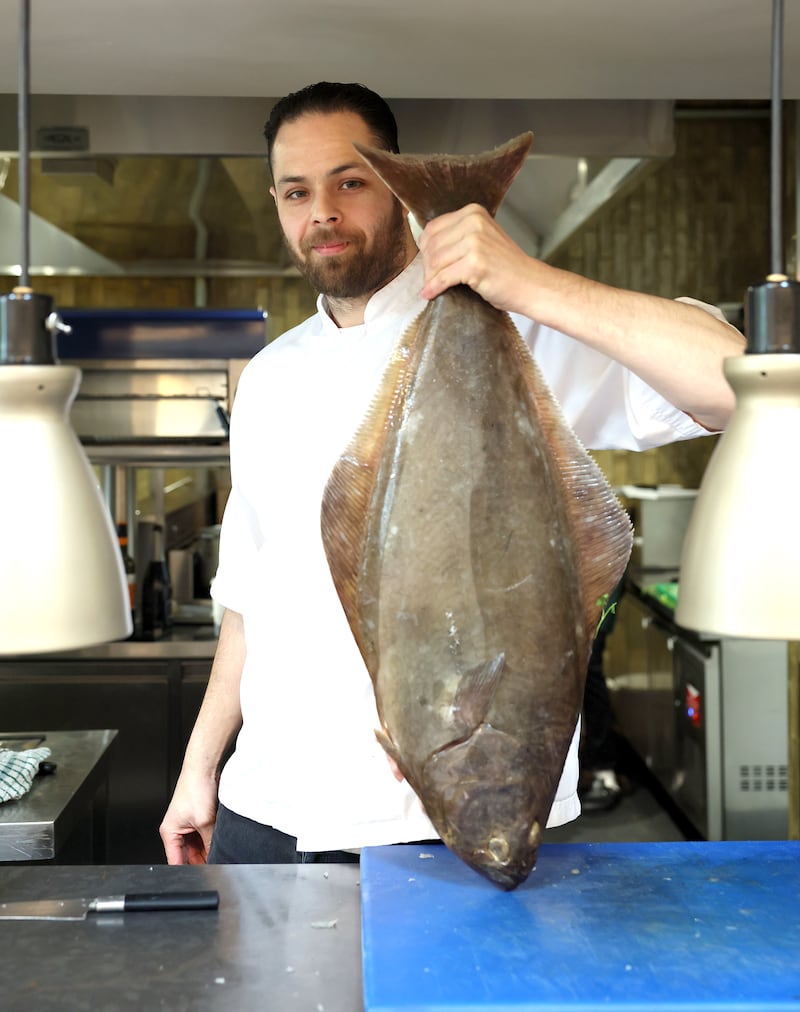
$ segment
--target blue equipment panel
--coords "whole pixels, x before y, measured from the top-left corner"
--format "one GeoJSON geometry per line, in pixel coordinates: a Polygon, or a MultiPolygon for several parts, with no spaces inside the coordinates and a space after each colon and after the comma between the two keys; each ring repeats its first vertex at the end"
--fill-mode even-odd
{"type": "Polygon", "coordinates": [[[58,334],[57,353],[60,360],[81,359],[249,359],[266,345],[267,338],[267,314],[260,310],[183,309],[177,310],[104,310],[66,309],[59,313],[65,323],[72,327],[72,334],[58,334]]]}
{"type": "Polygon", "coordinates": [[[641,844],[555,844],[541,846],[537,865],[527,881],[513,892],[503,893],[452,855],[443,845],[409,845],[364,849],[361,859],[363,976],[366,1012],[461,1012],[481,1010],[704,1010],[800,1010],[800,844],[796,842],[734,842],[641,844]]]}

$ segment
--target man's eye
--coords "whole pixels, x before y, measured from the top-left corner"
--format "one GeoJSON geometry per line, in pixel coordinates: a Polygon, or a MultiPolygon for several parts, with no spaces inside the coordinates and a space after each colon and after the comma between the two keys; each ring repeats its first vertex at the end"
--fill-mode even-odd
{"type": "Polygon", "coordinates": [[[363,186],[363,181],[354,179],[350,180],[345,180],[342,184],[342,189],[355,189],[359,188],[363,186]]]}
{"type": "Polygon", "coordinates": [[[306,195],[307,191],[299,189],[289,191],[284,195],[284,199],[289,200],[296,200],[301,198],[306,195]]]}

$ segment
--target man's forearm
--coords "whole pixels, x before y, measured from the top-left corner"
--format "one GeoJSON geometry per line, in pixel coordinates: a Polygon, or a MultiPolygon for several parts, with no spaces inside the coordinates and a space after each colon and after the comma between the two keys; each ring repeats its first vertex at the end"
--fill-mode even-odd
{"type": "Polygon", "coordinates": [[[735,405],[735,399],[722,371],[722,363],[726,357],[738,355],[744,351],[744,337],[734,328],[697,306],[655,296],[613,288],[542,264],[539,277],[547,282],[537,287],[529,303],[532,318],[573,336],[625,365],[675,405],[712,431],[724,428],[735,405]]]}
{"type": "Polygon", "coordinates": [[[218,645],[205,696],[187,747],[181,772],[171,800],[159,830],[169,864],[206,863],[217,812],[217,788],[220,764],[242,722],[239,692],[245,653],[242,617],[238,613],[226,611],[222,620],[218,645]]]}
{"type": "Polygon", "coordinates": [[[223,616],[216,653],[204,698],[187,747],[182,772],[203,776],[217,777],[219,765],[242,722],[239,691],[245,654],[243,623],[240,613],[226,611],[223,616]]]}
{"type": "Polygon", "coordinates": [[[735,406],[735,398],[723,374],[723,359],[743,353],[745,341],[739,331],[700,308],[656,296],[618,289],[552,266],[527,255],[503,231],[482,207],[469,206],[431,220],[421,235],[420,246],[425,266],[425,282],[421,294],[432,299],[452,285],[467,284],[497,308],[520,314],[570,336],[623,364],[675,405],[711,431],[723,429],[735,406]]]}

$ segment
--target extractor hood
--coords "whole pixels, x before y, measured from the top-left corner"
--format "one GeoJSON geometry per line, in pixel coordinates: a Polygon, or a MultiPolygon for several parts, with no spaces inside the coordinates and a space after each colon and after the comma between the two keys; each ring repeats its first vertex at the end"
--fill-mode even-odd
{"type": "MultiPolygon", "coordinates": [[[[673,151],[673,102],[662,100],[571,100],[461,99],[389,99],[398,122],[401,147],[406,152],[446,151],[453,153],[470,153],[494,146],[530,128],[537,135],[533,156],[612,157],[622,156],[665,157],[673,151]]],[[[264,157],[263,125],[276,99],[203,97],[68,95],[32,95],[31,102],[31,155],[64,155],[76,157],[138,155],[178,155],[246,157],[264,157]]],[[[14,96],[0,94],[0,155],[16,154],[17,132],[14,96]]]]}
{"type": "MultiPolygon", "coordinates": [[[[32,212],[29,217],[30,225],[31,259],[30,274],[35,275],[65,275],[76,274],[97,275],[122,274],[124,270],[118,265],[97,253],[75,238],[32,212]]],[[[19,274],[19,237],[21,233],[21,214],[19,204],[0,194],[0,274],[19,274]]]]}
{"type": "MultiPolygon", "coordinates": [[[[499,219],[506,231],[530,254],[548,257],[598,210],[674,152],[674,102],[658,100],[389,99],[397,117],[402,149],[407,152],[442,151],[465,154],[488,149],[530,128],[535,134],[532,152],[500,210],[499,219]]],[[[275,99],[176,96],[33,95],[31,106],[32,155],[44,159],[68,162],[114,160],[118,170],[111,185],[116,190],[123,162],[141,158],[223,160],[228,164],[249,161],[258,166],[260,193],[266,194],[263,126],[275,99]]],[[[0,157],[16,157],[17,129],[12,96],[0,95],[0,157]]],[[[119,264],[117,272],[93,259],[93,251],[78,244],[61,262],[77,273],[131,273],[131,264],[119,264]]],[[[253,259],[249,267],[256,273],[279,273],[287,267],[267,257],[253,259]]],[[[55,258],[50,248],[42,261],[34,236],[33,263],[39,269],[55,258]]],[[[17,260],[3,251],[0,269],[17,260]]],[[[264,216],[253,221],[253,230],[264,232],[264,216]]],[[[277,223],[266,222],[266,227],[277,232],[277,223]]]]}

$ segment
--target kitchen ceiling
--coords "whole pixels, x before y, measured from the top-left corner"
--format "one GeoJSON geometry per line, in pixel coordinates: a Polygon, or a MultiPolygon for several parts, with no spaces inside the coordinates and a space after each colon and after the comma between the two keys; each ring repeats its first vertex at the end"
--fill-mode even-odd
{"type": "MultiPolygon", "coordinates": [[[[261,128],[275,97],[319,79],[362,81],[385,95],[397,112],[404,151],[478,151],[531,127],[535,133],[533,152],[501,210],[502,224],[527,251],[545,256],[597,209],[672,152],[673,102],[761,103],[769,97],[771,20],[770,0],[603,0],[496,0],[491,4],[460,0],[407,0],[401,5],[378,0],[269,4],[261,0],[229,0],[224,4],[195,0],[138,0],[124,5],[100,0],[31,0],[32,144],[36,152],[40,127],[84,128],[84,149],[66,153],[70,159],[86,156],[89,171],[109,168],[111,185],[119,190],[130,158],[213,157],[224,167],[253,213],[254,228],[277,232],[265,191],[261,128]]],[[[0,50],[0,157],[16,155],[17,4],[7,0],[0,50]]],[[[785,16],[784,96],[800,99],[800,3],[788,3],[785,16]]],[[[58,237],[43,220],[32,242],[33,267],[43,264],[58,237]]],[[[195,173],[185,173],[186,187],[170,199],[186,208],[197,198],[195,173]]],[[[33,209],[72,237],[77,233],[67,216],[59,220],[52,204],[33,209]]],[[[250,268],[286,270],[280,255],[265,261],[261,251],[276,245],[262,242],[250,268]]],[[[73,270],[102,274],[96,257],[81,266],[72,245],[73,270]]],[[[0,248],[0,272],[13,273],[14,255],[0,248]]],[[[10,238],[11,207],[2,211],[3,233],[10,238]]],[[[84,218],[82,242],[88,245],[93,225],[84,218]]],[[[139,221],[159,201],[138,207],[139,221]]]]}
{"type": "MultiPolygon", "coordinates": [[[[41,93],[113,95],[278,96],[316,79],[359,80],[391,98],[567,98],[763,99],[769,96],[770,0],[480,0],[404,0],[403,4],[377,0],[300,0],[283,4],[261,0],[136,0],[125,4],[101,0],[32,0],[32,91],[41,93]]],[[[785,97],[800,98],[800,3],[785,4],[785,97]]],[[[16,92],[16,2],[5,0],[3,30],[0,36],[0,92],[16,92]]]]}

